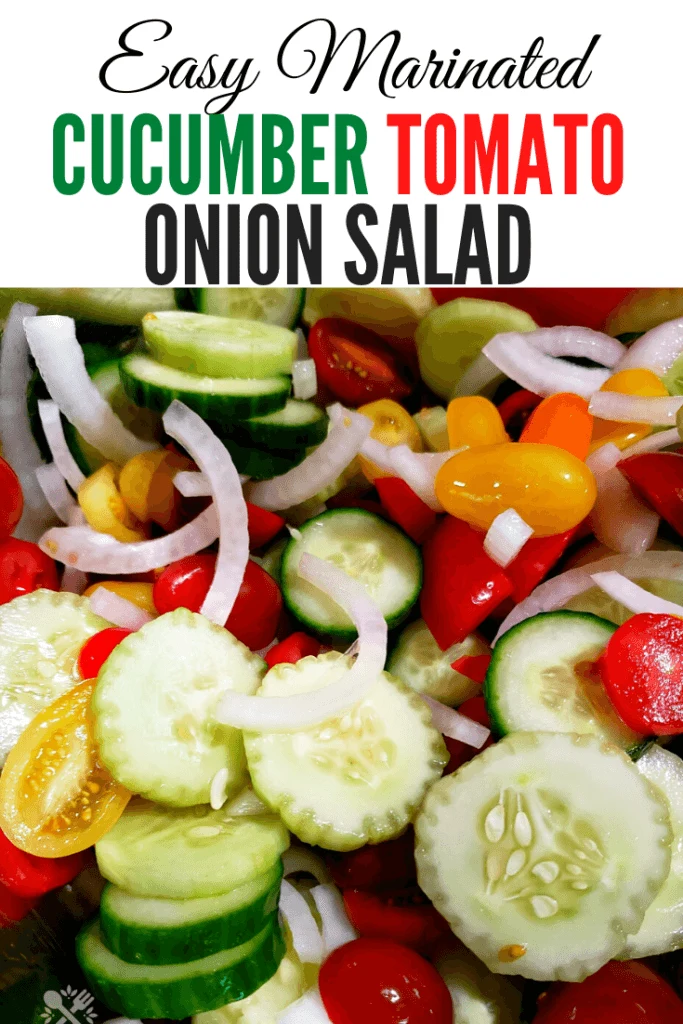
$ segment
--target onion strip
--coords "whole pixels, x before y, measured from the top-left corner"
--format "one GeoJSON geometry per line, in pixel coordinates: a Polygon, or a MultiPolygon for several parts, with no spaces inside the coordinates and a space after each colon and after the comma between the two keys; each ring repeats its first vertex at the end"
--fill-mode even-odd
{"type": "Polygon", "coordinates": [[[643,368],[652,370],[659,376],[663,376],[672,366],[676,359],[683,351],[683,318],[668,321],[657,326],[648,331],[635,341],[626,351],[623,357],[617,365],[617,371],[633,368],[643,368]]]}
{"type": "Polygon", "coordinates": [[[329,883],[332,879],[322,858],[316,855],[310,848],[301,846],[291,846],[282,854],[283,868],[285,877],[296,874],[303,873],[311,875],[321,885],[329,883]]]}
{"type": "Polygon", "coordinates": [[[279,1013],[276,1024],[331,1024],[330,1020],[321,997],[317,983],[316,986],[307,990],[302,996],[279,1013]]]}
{"type": "Polygon", "coordinates": [[[279,905],[281,913],[291,933],[293,949],[302,963],[320,964],[324,957],[324,948],[322,936],[312,912],[305,898],[291,883],[284,879],[281,884],[280,899],[279,905]]]}
{"type": "Polygon", "coordinates": [[[542,397],[547,397],[556,393],[568,391],[589,399],[611,375],[609,370],[581,368],[562,359],[556,359],[540,351],[527,339],[531,336],[513,332],[497,334],[481,351],[505,374],[523,387],[542,397]]]}
{"type": "Polygon", "coordinates": [[[555,357],[570,356],[587,358],[606,367],[614,367],[627,353],[626,347],[617,339],[603,333],[585,327],[575,326],[558,326],[549,328],[541,328],[524,334],[524,338],[535,348],[549,356],[555,357]]]}
{"type": "Polygon", "coordinates": [[[136,631],[152,620],[153,616],[133,603],[104,587],[98,587],[90,597],[90,605],[93,612],[119,627],[136,631]]]}
{"type": "Polygon", "coordinates": [[[623,450],[620,454],[619,462],[624,459],[646,453],[659,451],[670,446],[676,445],[680,445],[681,439],[680,434],[677,428],[671,428],[671,429],[655,432],[623,450]]]}
{"type": "Polygon", "coordinates": [[[422,693],[420,695],[429,707],[432,713],[432,724],[443,735],[478,749],[482,747],[490,735],[490,729],[471,719],[459,712],[422,693]]]}
{"type": "Polygon", "coordinates": [[[60,411],[55,402],[48,400],[38,400],[38,408],[42,427],[56,466],[73,491],[77,491],[84,482],[86,478],[78,466],[67,444],[63,428],[60,411]]]}
{"type": "Polygon", "coordinates": [[[332,883],[318,885],[312,888],[311,893],[322,922],[322,938],[325,952],[327,956],[341,946],[359,937],[358,933],[351,923],[347,915],[341,895],[337,887],[332,883]]]}
{"type": "Polygon", "coordinates": [[[615,571],[591,573],[591,578],[595,584],[609,596],[623,605],[635,614],[646,613],[675,615],[683,618],[683,606],[654,595],[619,573],[615,571]]]}
{"type": "Polygon", "coordinates": [[[683,396],[669,397],[645,397],[605,391],[596,391],[591,398],[588,411],[593,415],[609,421],[650,424],[656,426],[670,426],[675,423],[678,410],[683,406],[683,396]]]}
{"type": "Polygon", "coordinates": [[[533,534],[533,530],[514,509],[510,508],[495,517],[484,538],[484,550],[492,560],[502,567],[509,565],[517,556],[533,534]]]}
{"type": "Polygon", "coordinates": [[[67,487],[63,476],[56,464],[52,463],[37,467],[35,471],[36,478],[47,501],[53,511],[63,523],[69,523],[74,510],[78,506],[67,487]]]}

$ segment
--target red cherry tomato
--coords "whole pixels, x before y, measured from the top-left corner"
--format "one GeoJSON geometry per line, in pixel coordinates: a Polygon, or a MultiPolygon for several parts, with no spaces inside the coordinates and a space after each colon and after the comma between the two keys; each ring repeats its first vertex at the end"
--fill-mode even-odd
{"type": "Polygon", "coordinates": [[[401,888],[413,884],[416,879],[416,872],[414,854],[414,836],[411,829],[398,838],[375,845],[367,845],[357,850],[346,853],[329,853],[327,861],[334,882],[340,889],[355,889],[372,890],[386,888],[401,888]]]}
{"type": "Polygon", "coordinates": [[[504,302],[528,312],[540,326],[553,326],[570,324],[602,329],[608,316],[632,289],[612,288],[477,288],[465,289],[433,289],[437,302],[442,303],[461,296],[466,296],[504,302]]]}
{"type": "Polygon", "coordinates": [[[512,440],[518,440],[532,412],[541,403],[541,397],[525,389],[515,391],[502,401],[498,407],[498,410],[508,434],[512,440]]]}
{"type": "Polygon", "coordinates": [[[76,876],[89,862],[89,855],[84,851],[62,857],[48,858],[34,855],[19,849],[0,830],[0,884],[22,899],[31,900],[72,881],[76,876]]]}
{"type": "Polygon", "coordinates": [[[411,949],[391,940],[360,938],[338,948],[329,956],[320,970],[319,983],[321,997],[332,1024],[358,1024],[362,1021],[371,1021],[375,1024],[453,1024],[453,1004],[448,988],[434,967],[411,949]]]}
{"type": "Polygon", "coordinates": [[[0,544],[0,604],[4,604],[21,595],[31,593],[38,589],[59,590],[59,585],[56,564],[51,558],[42,552],[36,544],[15,538],[11,538],[0,544]]]}
{"type": "MultiPolygon", "coordinates": [[[[261,650],[273,641],[282,608],[282,599],[279,587],[269,574],[256,563],[249,559],[235,605],[225,625],[230,632],[252,650],[261,650]]],[[[214,572],[216,559],[214,555],[201,554],[187,557],[166,567],[154,585],[153,597],[155,606],[160,614],[182,607],[198,612],[210,587],[214,572]]]]}
{"type": "Polygon", "coordinates": [[[407,378],[406,372],[394,353],[380,337],[370,330],[340,318],[324,318],[316,322],[310,330],[308,338],[309,352],[315,363],[317,376],[337,398],[350,405],[356,406],[382,398],[391,398],[399,400],[410,394],[412,387],[407,378]]]}
{"type": "Polygon", "coordinates": [[[343,892],[345,907],[351,922],[362,938],[388,938],[421,952],[427,952],[439,940],[450,934],[449,925],[417,886],[406,889],[375,893],[358,889],[348,889],[343,892]]]}
{"type": "Polygon", "coordinates": [[[632,730],[646,734],[669,735],[683,733],[683,619],[673,615],[647,613],[635,615],[616,630],[610,639],[599,663],[603,683],[611,701],[620,716],[632,730]]]}
{"type": "Polygon", "coordinates": [[[632,486],[679,534],[683,536],[683,456],[678,452],[651,452],[629,458],[618,464],[618,468],[632,486]]]}
{"type": "Polygon", "coordinates": [[[9,928],[24,918],[37,904],[39,898],[24,898],[16,894],[8,888],[0,884],[0,928],[9,928]]]}
{"type": "Polygon", "coordinates": [[[295,632],[274,647],[266,654],[264,659],[270,668],[281,663],[294,664],[306,656],[317,656],[323,649],[323,644],[302,632],[295,632]]]}
{"type": "Polygon", "coordinates": [[[270,542],[283,528],[285,524],[285,520],[274,512],[263,509],[247,501],[248,527],[250,548],[255,550],[270,542]]]}
{"type": "Polygon", "coordinates": [[[96,678],[105,662],[118,644],[134,631],[120,627],[109,627],[95,634],[87,640],[81,649],[78,659],[79,672],[84,680],[96,678]]]}
{"type": "Polygon", "coordinates": [[[23,510],[23,495],[19,479],[11,467],[4,459],[0,458],[0,540],[11,536],[21,517],[23,510]]]}
{"type": "MultiPolygon", "coordinates": [[[[443,737],[450,755],[450,760],[444,771],[445,775],[451,773],[489,746],[494,742],[492,737],[488,738],[482,748],[477,749],[449,737],[443,737]]],[[[462,714],[485,726],[490,728],[490,722],[483,696],[475,696],[463,702],[458,709],[462,714]]]]}
{"type": "Polygon", "coordinates": [[[580,983],[559,983],[551,987],[547,994],[540,998],[538,1011],[533,1024],[683,1024],[683,1004],[672,988],[658,975],[641,961],[612,961],[580,983]]]}

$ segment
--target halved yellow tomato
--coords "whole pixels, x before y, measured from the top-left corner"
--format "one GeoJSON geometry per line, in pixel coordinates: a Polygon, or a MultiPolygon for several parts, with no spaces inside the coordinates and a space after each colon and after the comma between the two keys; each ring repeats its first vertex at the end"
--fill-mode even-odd
{"type": "Polygon", "coordinates": [[[119,470],[113,463],[107,463],[86,479],[78,489],[78,501],[89,525],[96,531],[107,534],[124,543],[140,541],[147,537],[147,532],[142,524],[137,520],[124,501],[118,488],[119,470]]]}
{"type": "MultiPolygon", "coordinates": [[[[358,407],[357,411],[373,421],[373,426],[370,432],[371,437],[390,447],[406,444],[412,451],[423,451],[422,435],[411,415],[397,402],[391,399],[380,399],[358,407]]],[[[371,484],[376,478],[389,476],[392,474],[382,470],[362,454],[358,459],[363,473],[371,484]]]]}
{"type": "Polygon", "coordinates": [[[65,693],[36,716],[22,734],[8,756],[0,778],[0,828],[19,849],[43,857],[60,857],[89,848],[111,829],[122,813],[132,794],[115,781],[99,759],[94,737],[90,703],[96,680],[86,680],[65,693]]]}

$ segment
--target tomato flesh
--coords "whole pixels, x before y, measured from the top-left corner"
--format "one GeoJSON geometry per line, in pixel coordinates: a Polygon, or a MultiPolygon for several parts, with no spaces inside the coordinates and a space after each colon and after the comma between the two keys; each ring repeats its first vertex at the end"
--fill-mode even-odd
{"type": "Polygon", "coordinates": [[[411,829],[399,837],[376,845],[367,845],[357,850],[346,853],[329,853],[327,862],[333,879],[336,885],[343,890],[350,889],[372,890],[386,888],[400,888],[408,886],[415,882],[416,872],[414,853],[414,836],[411,829]]]}
{"type": "Polygon", "coordinates": [[[353,925],[361,937],[390,939],[421,952],[428,952],[436,942],[450,934],[450,927],[417,886],[409,888],[376,893],[358,889],[346,889],[343,894],[346,911],[353,925]]]}
{"type": "Polygon", "coordinates": [[[78,663],[79,672],[84,679],[96,678],[105,662],[117,645],[134,631],[121,627],[110,627],[95,634],[86,641],[79,654],[78,663]]]}
{"type": "MultiPolygon", "coordinates": [[[[445,736],[444,741],[447,747],[450,757],[449,761],[444,771],[445,775],[451,773],[485,749],[493,744],[493,737],[489,736],[482,748],[477,749],[462,742],[445,736]]],[[[458,709],[465,716],[489,728],[490,722],[484,696],[475,696],[463,702],[458,709]]]]}
{"type": "Polygon", "coordinates": [[[20,519],[23,511],[23,494],[19,480],[15,472],[4,459],[0,458],[0,539],[10,538],[20,519]]]}
{"type": "Polygon", "coordinates": [[[264,658],[269,668],[282,663],[294,664],[306,656],[317,656],[323,649],[323,645],[303,632],[295,632],[268,651],[264,658]]]}
{"type": "Polygon", "coordinates": [[[404,369],[397,359],[395,354],[380,337],[370,330],[340,318],[323,318],[315,323],[309,333],[308,340],[309,352],[315,363],[318,378],[337,398],[348,404],[356,406],[383,398],[393,398],[399,400],[408,396],[412,389],[404,369]]]}
{"type": "Polygon", "coordinates": [[[320,994],[332,1024],[357,1024],[361,1021],[371,1021],[375,1024],[453,1024],[453,1006],[449,990],[435,968],[414,951],[396,942],[384,939],[359,938],[336,949],[323,964],[319,976],[320,994]]]}
{"type": "Polygon", "coordinates": [[[35,899],[54,889],[69,884],[88,863],[88,855],[82,852],[59,858],[51,859],[35,856],[17,848],[0,829],[0,885],[25,900],[35,899]]]}
{"type": "Polygon", "coordinates": [[[38,589],[47,589],[55,591],[59,590],[59,581],[56,564],[48,555],[44,554],[36,544],[15,538],[11,538],[0,543],[0,604],[4,604],[21,595],[31,593],[38,589]]]}

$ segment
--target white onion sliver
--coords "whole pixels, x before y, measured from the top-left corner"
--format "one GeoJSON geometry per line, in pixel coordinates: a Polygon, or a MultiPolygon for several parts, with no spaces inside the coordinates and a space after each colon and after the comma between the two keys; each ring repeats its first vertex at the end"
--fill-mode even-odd
{"type": "Polygon", "coordinates": [[[615,552],[636,556],[650,549],[655,541],[660,521],[659,515],[636,495],[618,468],[614,467],[596,475],[597,497],[589,516],[589,524],[597,539],[615,552]]]}
{"type": "Polygon", "coordinates": [[[590,398],[589,411],[595,416],[609,421],[642,423],[658,426],[670,426],[675,423],[677,413],[683,404],[683,397],[657,397],[629,395],[617,392],[598,391],[590,398]]]}
{"type": "Polygon", "coordinates": [[[648,551],[634,558],[620,554],[609,556],[584,567],[577,567],[542,583],[523,601],[518,604],[502,623],[494,639],[494,643],[513,626],[540,612],[552,611],[562,607],[570,600],[594,586],[590,572],[616,571],[629,578],[657,578],[683,581],[683,551],[648,551]]]}
{"type": "Polygon", "coordinates": [[[56,560],[84,571],[107,575],[124,575],[150,571],[200,551],[212,544],[218,537],[218,521],[213,503],[193,520],[173,533],[156,539],[129,543],[120,542],[108,535],[94,531],[88,526],[53,527],[40,538],[39,545],[44,552],[56,560]]]}
{"type": "Polygon", "coordinates": [[[324,956],[324,949],[322,936],[312,912],[304,896],[287,880],[283,880],[281,885],[279,909],[291,933],[294,950],[302,963],[320,964],[324,956]]]}
{"type": "Polygon", "coordinates": [[[152,620],[153,616],[133,603],[119,595],[103,587],[98,587],[90,597],[90,605],[93,612],[115,625],[126,629],[137,630],[152,620]]]}
{"type": "Polygon", "coordinates": [[[295,361],[302,361],[309,358],[309,352],[307,338],[302,328],[298,326],[295,331],[297,338],[297,348],[295,357],[295,361]]]}
{"type": "Polygon", "coordinates": [[[432,713],[432,725],[445,736],[462,742],[477,749],[481,748],[490,735],[490,730],[486,727],[423,693],[419,694],[429,707],[432,713]]]}
{"type": "Polygon", "coordinates": [[[676,427],[671,429],[655,432],[623,450],[620,454],[620,461],[630,457],[646,453],[659,451],[670,446],[676,445],[680,445],[681,441],[680,433],[676,427]]]}
{"type": "Polygon", "coordinates": [[[635,614],[644,613],[676,615],[683,618],[683,606],[661,598],[647,591],[616,571],[591,573],[591,578],[595,584],[609,596],[622,604],[635,614]]]}
{"type": "Polygon", "coordinates": [[[293,394],[295,399],[300,399],[305,400],[313,398],[317,393],[318,388],[316,367],[313,359],[297,359],[293,364],[292,369],[293,394]]]}
{"type": "Polygon", "coordinates": [[[209,482],[204,474],[196,471],[180,471],[173,476],[174,485],[179,492],[184,497],[202,497],[211,495],[211,488],[209,482]]]}
{"type": "Polygon", "coordinates": [[[481,351],[479,354],[466,370],[456,385],[454,392],[454,397],[459,397],[479,394],[501,377],[501,372],[495,364],[490,361],[481,351]]]}
{"type": "Polygon", "coordinates": [[[232,691],[226,692],[219,707],[217,717],[220,722],[240,728],[261,731],[285,731],[306,728],[346,711],[351,706],[362,700],[385,666],[387,645],[387,624],[379,608],[369,597],[363,585],[332,564],[304,551],[297,570],[302,577],[325,593],[350,616],[358,633],[359,649],[355,663],[336,681],[315,691],[284,697],[251,696],[232,691]]]}
{"type": "Polygon", "coordinates": [[[671,367],[683,350],[683,319],[676,319],[656,326],[644,334],[632,344],[616,367],[617,371],[632,368],[644,368],[649,369],[662,377],[671,367]]]}
{"type": "Polygon", "coordinates": [[[57,465],[51,463],[37,467],[35,474],[42,491],[50,507],[63,523],[68,523],[73,512],[77,505],[66,485],[64,478],[57,465]]]}
{"type": "Polygon", "coordinates": [[[341,946],[358,938],[358,934],[348,918],[340,892],[334,884],[329,883],[315,886],[311,889],[311,894],[319,913],[322,924],[322,936],[325,954],[328,955],[341,946]]]}
{"type": "Polygon", "coordinates": [[[287,849],[282,856],[284,876],[300,873],[306,873],[314,877],[319,884],[326,884],[331,881],[331,877],[323,860],[309,848],[300,846],[292,846],[287,849]]]}
{"type": "Polygon", "coordinates": [[[78,466],[66,442],[59,408],[55,402],[47,400],[38,400],[38,406],[39,414],[44,433],[52,454],[54,463],[72,490],[77,491],[85,480],[85,476],[78,466]]]}
{"type": "Polygon", "coordinates": [[[219,524],[219,548],[213,580],[201,608],[201,613],[218,625],[223,626],[231,612],[241,586],[249,556],[248,514],[239,476],[229,453],[223,444],[199,415],[175,399],[163,416],[164,429],[187,450],[210,483],[219,524]]]}
{"type": "Polygon", "coordinates": [[[349,411],[339,405],[329,407],[331,425],[327,438],[297,466],[277,477],[251,485],[248,495],[250,501],[265,509],[275,511],[290,508],[311,498],[321,490],[332,484],[357,455],[363,442],[368,436],[373,424],[368,417],[349,411]]]}
{"type": "Polygon", "coordinates": [[[78,595],[82,595],[88,585],[88,576],[80,570],[74,568],[70,566],[65,566],[63,571],[60,589],[61,592],[66,592],[78,595]]]}
{"type": "Polygon", "coordinates": [[[126,428],[99,392],[87,373],[83,351],[77,340],[74,319],[62,316],[34,316],[23,319],[29,346],[50,395],[67,418],[85,439],[107,458],[122,464],[135,455],[159,447],[156,443],[141,440],[126,428]]]}
{"type": "Polygon", "coordinates": [[[504,373],[523,387],[542,397],[546,397],[561,392],[573,392],[587,399],[601,387],[610,376],[610,371],[606,370],[580,367],[561,359],[556,359],[536,349],[528,340],[529,336],[513,332],[497,334],[483,349],[484,354],[504,373]]]}
{"type": "Polygon", "coordinates": [[[626,347],[618,340],[603,333],[584,327],[557,326],[549,328],[541,328],[523,335],[531,345],[547,355],[554,357],[570,356],[587,358],[606,367],[613,367],[623,358],[627,351],[626,347]]]}
{"type": "Polygon", "coordinates": [[[506,510],[495,517],[484,539],[484,549],[491,559],[502,567],[507,566],[520,552],[532,535],[534,531],[513,508],[506,510]]]}
{"type": "Polygon", "coordinates": [[[317,985],[308,990],[304,995],[280,1012],[277,1018],[277,1024],[331,1024],[330,1019],[324,1005],[317,985]]]}
{"type": "Polygon", "coordinates": [[[586,465],[596,477],[611,470],[615,467],[622,457],[622,452],[616,445],[610,442],[602,445],[590,454],[586,459],[586,465]]]}
{"type": "Polygon", "coordinates": [[[435,511],[443,511],[443,507],[436,496],[434,485],[435,477],[441,466],[462,449],[450,450],[443,452],[414,452],[406,445],[389,446],[369,436],[363,443],[360,450],[361,454],[382,470],[404,480],[417,496],[435,511]]]}

